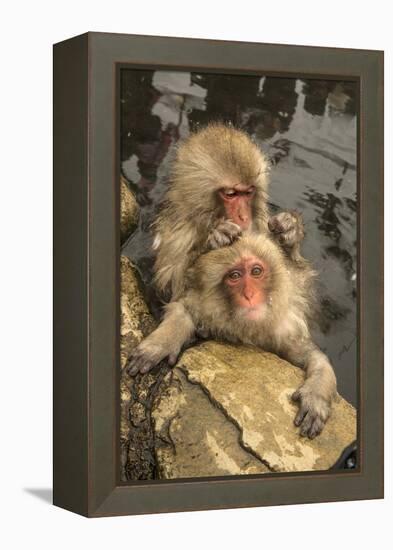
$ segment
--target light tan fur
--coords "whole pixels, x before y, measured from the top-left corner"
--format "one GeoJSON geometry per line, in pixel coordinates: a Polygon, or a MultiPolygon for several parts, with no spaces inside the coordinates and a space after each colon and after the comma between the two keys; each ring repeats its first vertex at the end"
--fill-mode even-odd
{"type": "Polygon", "coordinates": [[[295,267],[273,240],[266,236],[246,235],[230,246],[212,251],[200,257],[189,271],[187,285],[190,289],[183,300],[192,313],[195,323],[203,332],[208,328],[212,337],[234,342],[239,342],[257,345],[276,352],[290,339],[302,339],[310,337],[308,325],[312,312],[313,281],[316,274],[305,262],[302,268],[295,267]],[[224,276],[237,261],[251,256],[264,260],[270,268],[268,280],[265,284],[269,298],[263,317],[257,321],[240,316],[229,302],[225,287],[222,283],[224,276]]]}
{"type": "MultiPolygon", "coordinates": [[[[224,212],[220,212],[217,194],[219,189],[232,187],[237,184],[255,185],[256,192],[253,202],[253,221],[252,230],[258,232],[267,232],[268,213],[266,204],[267,194],[269,165],[261,150],[252,141],[247,134],[237,129],[221,124],[212,124],[190,136],[180,144],[172,166],[168,188],[162,209],[154,225],[156,257],[155,268],[155,283],[162,296],[176,300],[184,291],[184,278],[187,268],[192,265],[198,256],[209,249],[209,237],[223,221],[224,212]]],[[[234,229],[229,226],[227,233],[234,229]]]]}

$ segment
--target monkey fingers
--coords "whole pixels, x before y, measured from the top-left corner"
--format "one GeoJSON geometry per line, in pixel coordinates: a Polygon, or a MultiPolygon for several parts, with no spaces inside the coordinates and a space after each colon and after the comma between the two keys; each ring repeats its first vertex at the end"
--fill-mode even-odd
{"type": "Polygon", "coordinates": [[[240,227],[235,223],[229,220],[221,220],[209,235],[207,240],[208,248],[215,249],[230,245],[234,241],[239,238],[242,232],[240,227]]]}
{"type": "Polygon", "coordinates": [[[179,354],[177,353],[172,353],[168,355],[168,365],[172,367],[176,364],[179,354]]]}
{"type": "MultiPolygon", "coordinates": [[[[153,347],[149,350],[145,349],[141,346],[138,346],[130,358],[128,363],[125,368],[125,370],[130,376],[134,376],[138,373],[145,374],[154,368],[165,356],[165,352],[153,351],[153,347]]],[[[177,360],[179,354],[176,352],[171,352],[168,356],[168,366],[174,366],[177,360]]]]}
{"type": "MultiPolygon", "coordinates": [[[[301,405],[297,414],[295,418],[294,422],[296,426],[300,426],[302,422],[308,411],[308,409],[303,405],[301,405]]],[[[291,397],[293,401],[300,401],[301,399],[300,392],[298,389],[291,397]]]]}
{"type": "Polygon", "coordinates": [[[140,344],[133,352],[125,368],[127,373],[131,376],[135,375],[139,372],[143,374],[148,372],[153,368],[165,357],[166,353],[162,346],[153,343],[147,339],[140,344]]]}
{"type": "Polygon", "coordinates": [[[330,407],[320,396],[313,396],[304,386],[298,389],[292,396],[292,400],[300,402],[299,409],[294,421],[294,423],[298,428],[300,425],[300,435],[312,439],[321,433],[329,415],[330,407]]]}
{"type": "Polygon", "coordinates": [[[278,236],[278,239],[281,245],[287,246],[291,246],[297,241],[296,230],[292,229],[282,233],[278,236]]]}
{"type": "Polygon", "coordinates": [[[304,236],[304,226],[301,215],[295,211],[290,211],[286,212],[283,212],[275,216],[273,216],[269,219],[268,224],[269,229],[274,236],[279,242],[283,246],[291,247],[303,240],[304,236]]]}
{"type": "Polygon", "coordinates": [[[141,350],[137,349],[130,359],[128,363],[125,368],[126,372],[131,376],[135,376],[139,372],[143,374],[150,370],[156,365],[156,361],[154,360],[141,350]]]}
{"type": "Polygon", "coordinates": [[[303,438],[307,436],[310,440],[311,439],[315,438],[322,430],[324,426],[324,422],[322,420],[318,415],[314,414],[310,411],[308,411],[300,427],[300,434],[303,438]]]}
{"type": "Polygon", "coordinates": [[[313,421],[311,426],[308,431],[308,437],[313,440],[316,436],[320,434],[324,427],[325,423],[318,415],[313,421]]]}

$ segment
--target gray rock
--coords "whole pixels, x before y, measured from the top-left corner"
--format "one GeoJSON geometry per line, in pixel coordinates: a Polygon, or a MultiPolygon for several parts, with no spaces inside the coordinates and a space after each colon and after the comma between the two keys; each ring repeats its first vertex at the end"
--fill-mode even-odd
{"type": "Polygon", "coordinates": [[[344,448],[356,439],[356,410],[340,396],[334,404],[332,415],[321,435],[312,441],[301,437],[293,423],[297,408],[290,397],[303,380],[304,372],[274,355],[251,347],[237,346],[215,342],[206,342],[185,352],[174,369],[172,383],[160,399],[153,413],[156,435],[164,444],[156,453],[159,465],[159,473],[162,478],[191,477],[215,475],[326,470],[334,464],[344,448]]]}
{"type": "Polygon", "coordinates": [[[158,466],[158,477],[167,479],[265,473],[270,471],[262,462],[243,448],[239,441],[239,431],[220,409],[211,402],[200,385],[190,383],[180,369],[176,368],[167,375],[163,385],[166,389],[161,392],[152,413],[156,438],[156,455],[158,466]]]}

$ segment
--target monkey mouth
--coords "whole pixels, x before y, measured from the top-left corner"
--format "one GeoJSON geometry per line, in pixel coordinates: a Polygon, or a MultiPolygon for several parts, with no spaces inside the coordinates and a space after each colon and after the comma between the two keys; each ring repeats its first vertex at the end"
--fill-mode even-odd
{"type": "Polygon", "coordinates": [[[235,220],[233,220],[240,228],[242,231],[246,231],[250,229],[251,223],[252,222],[248,219],[246,220],[242,220],[241,218],[235,216],[235,220]]]}
{"type": "Polygon", "coordinates": [[[264,307],[262,306],[257,306],[259,307],[252,308],[248,311],[246,315],[247,319],[254,321],[255,320],[260,320],[264,315],[264,307]]]}
{"type": "Polygon", "coordinates": [[[240,314],[241,318],[246,319],[252,321],[256,321],[260,320],[265,316],[267,312],[267,308],[266,304],[260,304],[255,306],[245,307],[241,309],[240,314]]]}

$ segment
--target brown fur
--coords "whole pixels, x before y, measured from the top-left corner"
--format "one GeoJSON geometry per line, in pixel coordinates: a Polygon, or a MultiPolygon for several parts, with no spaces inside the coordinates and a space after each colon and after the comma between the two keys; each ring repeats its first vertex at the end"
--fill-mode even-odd
{"type": "Polygon", "coordinates": [[[207,250],[209,237],[221,220],[225,212],[220,212],[216,194],[220,188],[232,187],[240,182],[256,186],[256,194],[253,203],[253,231],[266,233],[268,217],[266,202],[268,182],[268,162],[260,150],[244,132],[221,124],[212,124],[187,138],[179,147],[172,167],[169,185],[163,208],[154,225],[155,236],[154,247],[158,250],[155,265],[155,282],[158,289],[162,294],[175,300],[181,295],[184,289],[184,277],[187,269],[199,255],[207,250]]]}

